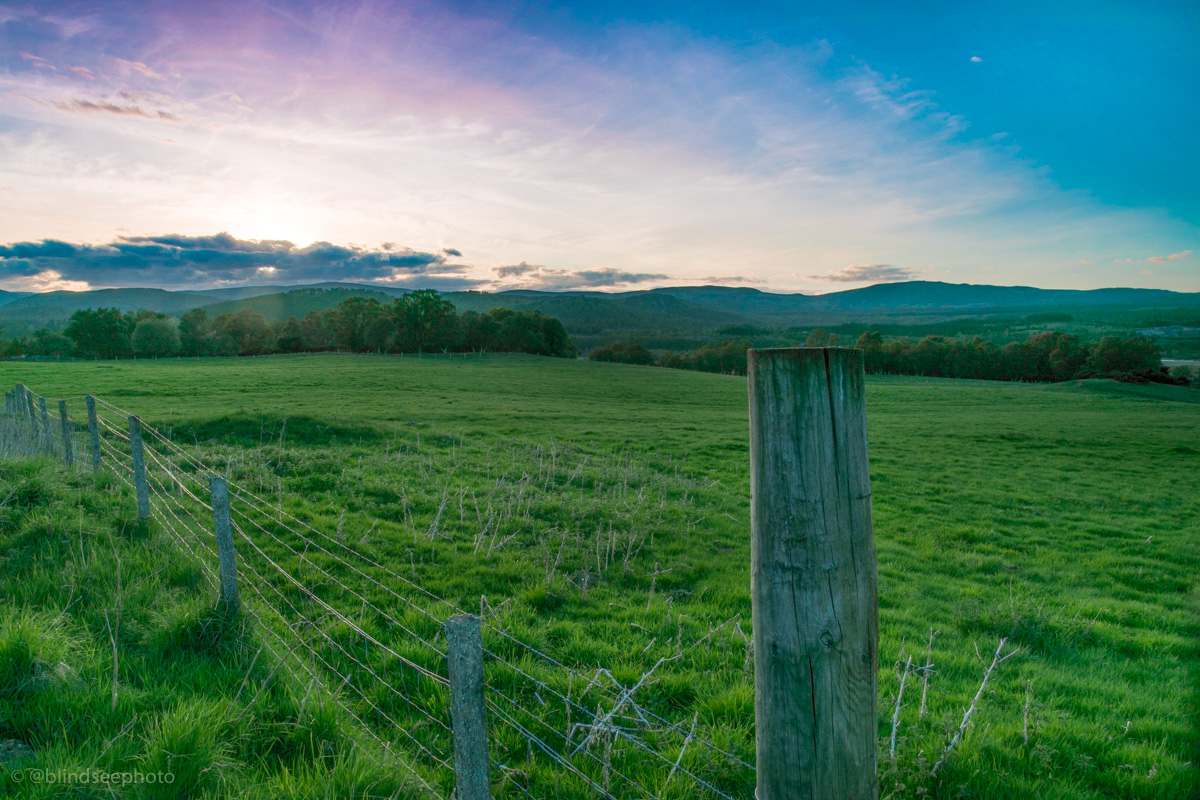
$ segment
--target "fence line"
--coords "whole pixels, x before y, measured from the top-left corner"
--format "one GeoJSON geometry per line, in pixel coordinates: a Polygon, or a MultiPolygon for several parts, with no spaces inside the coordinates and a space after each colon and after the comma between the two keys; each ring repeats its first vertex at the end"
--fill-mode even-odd
{"type": "MultiPolygon", "coordinates": [[[[446,648],[442,624],[452,615],[464,613],[455,604],[283,508],[248,489],[213,467],[198,453],[105,399],[86,395],[58,402],[61,444],[45,434],[52,426],[33,411],[35,397],[44,409],[46,399],[20,388],[10,395],[0,427],[0,453],[15,455],[43,454],[65,460],[76,470],[100,468],[138,496],[139,482],[135,456],[140,438],[148,518],[165,530],[214,588],[220,584],[212,525],[209,477],[227,481],[239,585],[251,589],[239,606],[263,633],[259,639],[297,685],[319,686],[354,723],[427,792],[440,798],[454,775],[450,755],[451,729],[446,712],[446,648]],[[370,595],[380,591],[408,614],[383,609],[370,595]],[[366,621],[367,610],[390,634],[372,633],[366,621]],[[360,582],[357,589],[334,574],[344,569],[360,582]],[[90,413],[82,424],[70,411],[85,404],[90,413]],[[96,444],[94,458],[69,458],[73,454],[90,452],[96,444]],[[25,415],[21,399],[27,399],[31,412],[25,415]],[[22,433],[26,415],[31,433],[22,433]]],[[[689,728],[641,705],[633,696],[659,666],[675,658],[664,658],[631,687],[622,685],[603,667],[590,677],[483,619],[484,632],[525,654],[523,661],[485,647],[486,707],[495,730],[508,729],[525,741],[531,763],[537,750],[546,766],[584,791],[604,798],[658,798],[672,782],[690,781],[689,797],[708,795],[730,800],[735,796],[682,763],[689,746],[701,747],[739,767],[753,771],[755,766],[695,732],[696,719],[689,728]],[[644,755],[638,780],[623,771],[611,745],[619,740],[644,755]],[[549,718],[560,707],[568,724],[560,726],[549,718]],[[513,694],[500,690],[501,675],[513,686],[513,694]],[[615,794],[614,779],[630,794],[615,794]],[[644,770],[647,764],[659,765],[661,772],[644,770]]],[[[489,760],[494,766],[493,783],[532,798],[532,775],[501,763],[494,740],[489,760]]]]}

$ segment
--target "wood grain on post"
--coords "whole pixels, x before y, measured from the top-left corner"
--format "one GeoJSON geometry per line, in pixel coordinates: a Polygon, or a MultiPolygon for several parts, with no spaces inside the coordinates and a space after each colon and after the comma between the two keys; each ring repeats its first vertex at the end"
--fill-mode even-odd
{"type": "Polygon", "coordinates": [[[219,565],[218,573],[220,584],[220,601],[228,612],[237,613],[240,603],[238,589],[236,555],[233,542],[230,512],[230,504],[226,480],[219,476],[209,477],[211,507],[213,511],[214,525],[219,565]]]}
{"type": "Polygon", "coordinates": [[[23,387],[24,401],[27,408],[27,417],[30,427],[30,448],[36,447],[39,437],[39,425],[33,393],[27,387],[23,387]]]}
{"type": "Polygon", "coordinates": [[[877,796],[877,693],[878,631],[877,568],[872,529],[864,393],[863,355],[859,350],[834,348],[756,349],[747,353],[750,414],[753,640],[756,670],[757,800],[874,800],[877,796]]]}
{"type": "Polygon", "coordinates": [[[98,421],[94,396],[86,394],[85,399],[88,416],[89,443],[90,447],[92,465],[94,471],[99,471],[101,467],[101,453],[99,436],[98,421]]]}
{"type": "Polygon", "coordinates": [[[131,416],[127,419],[129,423],[129,438],[131,451],[134,482],[136,493],[139,519],[148,519],[150,515],[149,494],[144,457],[143,442],[140,420],[137,416],[131,416]]]}
{"type": "Polygon", "coordinates": [[[44,449],[48,449],[50,445],[51,434],[50,433],[50,421],[45,397],[39,397],[38,402],[40,413],[41,427],[39,437],[39,444],[44,449]]]}
{"type": "Polygon", "coordinates": [[[37,430],[37,424],[36,405],[31,391],[22,384],[21,389],[23,398],[22,402],[24,406],[23,411],[30,424],[33,432],[36,436],[37,430]]]}
{"type": "Polygon", "coordinates": [[[455,793],[456,800],[491,800],[490,775],[487,726],[484,701],[483,651],[480,618],[468,613],[449,618],[444,624],[447,646],[448,671],[451,697],[451,710],[456,782],[455,793]]]}
{"type": "Polygon", "coordinates": [[[60,400],[58,405],[60,414],[63,450],[63,458],[66,465],[73,466],[73,450],[70,424],[65,400],[60,400]]]}

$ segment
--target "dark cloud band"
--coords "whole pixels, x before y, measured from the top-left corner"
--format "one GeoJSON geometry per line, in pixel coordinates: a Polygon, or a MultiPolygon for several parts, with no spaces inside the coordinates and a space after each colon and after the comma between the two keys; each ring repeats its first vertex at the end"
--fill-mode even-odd
{"type": "Polygon", "coordinates": [[[865,282],[876,283],[911,281],[914,277],[912,270],[907,267],[885,264],[867,264],[865,265],[851,265],[827,274],[819,275],[809,275],[808,278],[813,280],[835,282],[865,282]]]}
{"type": "Polygon", "coordinates": [[[302,248],[287,240],[241,240],[225,232],[210,236],[128,236],[104,245],[75,244],[51,239],[0,245],[0,278],[38,275],[48,271],[57,273],[65,280],[85,281],[93,286],[119,286],[144,285],[200,288],[217,284],[272,281],[282,283],[314,281],[384,281],[401,283],[416,278],[434,278],[457,285],[478,284],[464,276],[467,267],[447,264],[447,253],[427,253],[405,248],[374,250],[316,242],[302,248]]]}
{"type": "Polygon", "coordinates": [[[667,279],[668,275],[648,273],[633,273],[610,268],[604,268],[576,271],[549,269],[541,265],[532,265],[524,262],[518,264],[494,267],[493,271],[500,280],[517,278],[521,288],[551,291],[587,288],[597,288],[640,283],[649,281],[667,279]]]}

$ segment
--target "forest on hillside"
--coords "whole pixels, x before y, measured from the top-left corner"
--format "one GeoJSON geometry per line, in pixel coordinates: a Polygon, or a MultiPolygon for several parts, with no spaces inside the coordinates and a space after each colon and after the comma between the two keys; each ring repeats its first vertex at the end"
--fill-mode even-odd
{"type": "Polygon", "coordinates": [[[351,297],[332,308],[272,323],[256,310],[245,308],[211,317],[202,307],[187,312],[178,320],[148,309],[126,314],[115,308],[83,309],[76,311],[61,334],[43,328],[30,336],[0,342],[0,356],[68,357],[101,359],[232,356],[338,351],[365,353],[516,352],[572,358],[578,354],[561,322],[539,312],[495,308],[485,313],[458,310],[434,290],[420,290],[383,304],[374,298],[351,297]]]}
{"type": "MultiPolygon", "coordinates": [[[[867,373],[1009,381],[1054,382],[1097,377],[1109,377],[1121,380],[1189,385],[1191,381],[1187,369],[1167,370],[1161,366],[1162,351],[1154,340],[1140,335],[1126,338],[1106,336],[1092,343],[1059,331],[1043,332],[999,346],[977,336],[954,338],[929,334],[917,341],[907,338],[886,341],[879,331],[864,331],[852,345],[863,351],[867,373]]],[[[657,354],[636,343],[621,341],[591,351],[590,360],[648,365],[740,375],[746,374],[750,341],[731,339],[686,353],[664,352],[657,354]]],[[[812,347],[837,346],[841,342],[836,334],[817,328],[802,342],[791,343],[812,347]]]]}

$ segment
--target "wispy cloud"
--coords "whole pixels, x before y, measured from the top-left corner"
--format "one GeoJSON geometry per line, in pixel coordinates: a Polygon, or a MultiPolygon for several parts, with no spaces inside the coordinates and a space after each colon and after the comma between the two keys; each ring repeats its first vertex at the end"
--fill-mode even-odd
{"type": "Polygon", "coordinates": [[[807,276],[812,280],[829,282],[870,283],[896,282],[912,280],[914,276],[913,271],[907,267],[884,264],[865,264],[863,265],[851,265],[835,271],[821,275],[813,275],[807,276]]]}
{"type": "Polygon", "coordinates": [[[632,285],[648,282],[667,280],[669,276],[659,273],[633,273],[611,268],[605,268],[575,271],[556,269],[521,262],[520,264],[494,267],[493,271],[497,276],[499,288],[516,288],[549,291],[591,288],[598,289],[632,285]],[[514,278],[520,279],[509,286],[504,283],[514,278]]]}
{"type": "Polygon", "coordinates": [[[155,80],[166,80],[167,76],[159,73],[149,67],[145,64],[139,61],[132,61],[114,57],[112,61],[122,69],[135,72],[145,77],[155,80]]]}
{"type": "Polygon", "coordinates": [[[1152,263],[1164,263],[1168,261],[1175,261],[1190,257],[1192,254],[1192,250],[1185,250],[1180,252],[1171,254],[1166,256],[1156,256],[1148,257],[1145,261],[1152,263]]]}
{"type": "Polygon", "coordinates": [[[703,283],[717,285],[724,285],[734,283],[746,283],[761,284],[765,283],[765,279],[742,276],[706,276],[704,277],[691,279],[703,283]]]}
{"type": "Polygon", "coordinates": [[[56,70],[56,66],[48,60],[26,52],[19,52],[19,57],[31,63],[33,67],[43,69],[56,70]]]}
{"type": "Polygon", "coordinates": [[[80,113],[93,113],[112,114],[120,116],[129,116],[162,121],[174,122],[179,119],[174,115],[161,110],[148,112],[136,105],[120,105],[110,102],[76,99],[64,102],[54,102],[54,106],[65,111],[80,113]]]}
{"type": "Polygon", "coordinates": [[[545,270],[545,267],[538,265],[532,265],[524,262],[517,264],[494,267],[493,271],[500,280],[504,279],[539,273],[545,270]]]}

